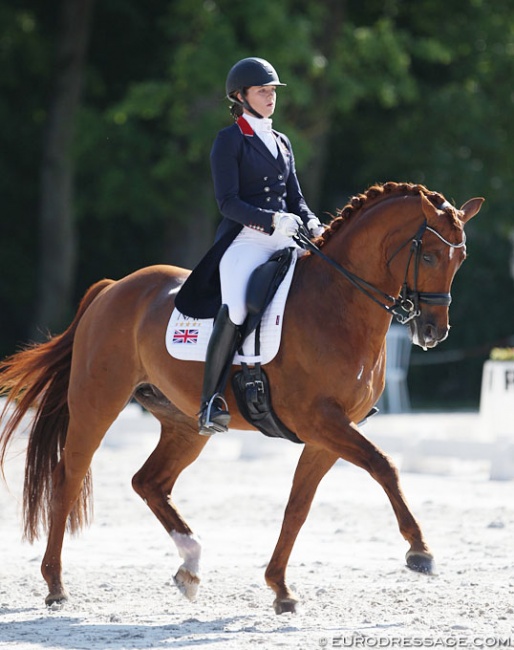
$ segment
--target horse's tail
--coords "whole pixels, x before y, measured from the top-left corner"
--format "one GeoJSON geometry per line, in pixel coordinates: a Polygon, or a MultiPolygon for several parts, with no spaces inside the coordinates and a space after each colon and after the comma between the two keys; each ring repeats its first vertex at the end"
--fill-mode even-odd
{"type": "MultiPolygon", "coordinates": [[[[31,345],[0,362],[0,396],[6,396],[6,403],[0,415],[0,425],[6,425],[0,432],[0,469],[3,476],[7,448],[15,431],[28,411],[33,407],[37,408],[29,434],[26,457],[23,501],[24,537],[31,542],[38,538],[40,523],[47,531],[52,490],[52,473],[58,462],[65,444],[69,419],[69,414],[67,398],[70,375],[73,341],[77,327],[82,317],[96,296],[114,281],[105,279],[90,287],[83,298],[71,325],[61,334],[50,338],[45,342],[31,345]]],[[[72,533],[88,523],[90,517],[91,475],[89,471],[83,483],[81,494],[69,517],[68,528],[72,533]]]]}

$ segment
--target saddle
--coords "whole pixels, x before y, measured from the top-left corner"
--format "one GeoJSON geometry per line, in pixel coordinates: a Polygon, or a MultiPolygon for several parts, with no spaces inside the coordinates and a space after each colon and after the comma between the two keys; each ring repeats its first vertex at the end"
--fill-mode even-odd
{"type": "MultiPolygon", "coordinates": [[[[232,386],[239,409],[244,418],[253,426],[260,430],[265,436],[284,438],[296,443],[303,443],[300,439],[281,422],[274,412],[272,406],[269,382],[266,373],[259,362],[251,366],[241,361],[241,370],[234,374],[232,380],[232,386]]],[[[265,310],[272,300],[280,284],[286,275],[292,260],[293,249],[285,248],[274,253],[269,260],[255,269],[251,276],[247,286],[246,300],[248,311],[248,315],[242,327],[242,341],[255,330],[255,357],[260,356],[260,323],[265,310]]]]}
{"type": "Polygon", "coordinates": [[[247,338],[257,327],[261,321],[265,311],[271,302],[288,271],[293,257],[293,248],[285,248],[275,252],[265,263],[260,265],[253,271],[247,284],[246,297],[246,303],[248,314],[242,326],[242,339],[247,338]]]}

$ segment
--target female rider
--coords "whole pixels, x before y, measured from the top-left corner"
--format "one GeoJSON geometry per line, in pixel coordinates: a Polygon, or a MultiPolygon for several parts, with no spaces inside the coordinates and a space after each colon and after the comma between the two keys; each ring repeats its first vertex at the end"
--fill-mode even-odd
{"type": "Polygon", "coordinates": [[[230,416],[223,394],[227,372],[239,343],[239,329],[247,314],[245,297],[248,281],[253,270],[268,259],[276,251],[295,244],[293,238],[302,222],[314,237],[323,233],[323,226],[306,204],[297,178],[291,143],[285,135],[272,129],[271,117],[275,111],[277,86],[283,86],[275,69],[262,58],[250,57],[239,61],[229,71],[226,82],[226,96],[232,103],[231,111],[236,121],[233,125],[220,131],[213,144],[210,160],[216,199],[223,218],[218,228],[214,245],[195,269],[177,297],[176,304],[181,311],[181,299],[188,294],[208,293],[213,283],[221,285],[221,301],[207,349],[199,422],[199,434],[208,435],[227,430],[230,416]]]}

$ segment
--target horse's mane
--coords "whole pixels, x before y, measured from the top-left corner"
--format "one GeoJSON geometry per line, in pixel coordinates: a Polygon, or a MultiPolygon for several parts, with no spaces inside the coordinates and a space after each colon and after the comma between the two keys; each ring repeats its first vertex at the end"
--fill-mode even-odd
{"type": "Polygon", "coordinates": [[[417,196],[422,194],[428,198],[434,206],[440,209],[444,209],[452,219],[452,224],[458,227],[459,223],[455,209],[446,200],[442,194],[428,190],[426,187],[420,184],[391,182],[382,183],[377,183],[371,186],[363,193],[353,196],[343,208],[337,210],[336,214],[332,219],[325,231],[316,241],[319,248],[328,242],[335,233],[356,213],[387,198],[397,195],[406,196],[417,196]],[[444,208],[441,207],[445,204],[444,208]]]}

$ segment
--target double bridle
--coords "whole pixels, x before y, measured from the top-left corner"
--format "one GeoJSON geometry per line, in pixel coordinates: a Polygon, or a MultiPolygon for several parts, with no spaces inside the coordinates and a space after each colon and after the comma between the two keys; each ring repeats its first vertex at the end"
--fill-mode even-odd
{"type": "Polygon", "coordinates": [[[426,218],[414,236],[407,239],[400,245],[387,262],[388,267],[394,258],[406,245],[411,244],[400,295],[396,298],[382,291],[345,268],[327,256],[310,240],[308,230],[303,226],[294,238],[300,247],[310,251],[321,258],[333,267],[365,295],[395,318],[397,322],[403,325],[419,317],[421,313],[420,304],[426,304],[434,306],[450,306],[452,298],[450,293],[419,292],[417,288],[423,236],[427,230],[436,235],[443,243],[452,248],[464,248],[466,241],[464,232],[463,241],[457,244],[447,241],[439,232],[427,225],[426,218]],[[412,289],[408,287],[407,280],[410,266],[413,261],[413,271],[414,285],[412,289]]]}

